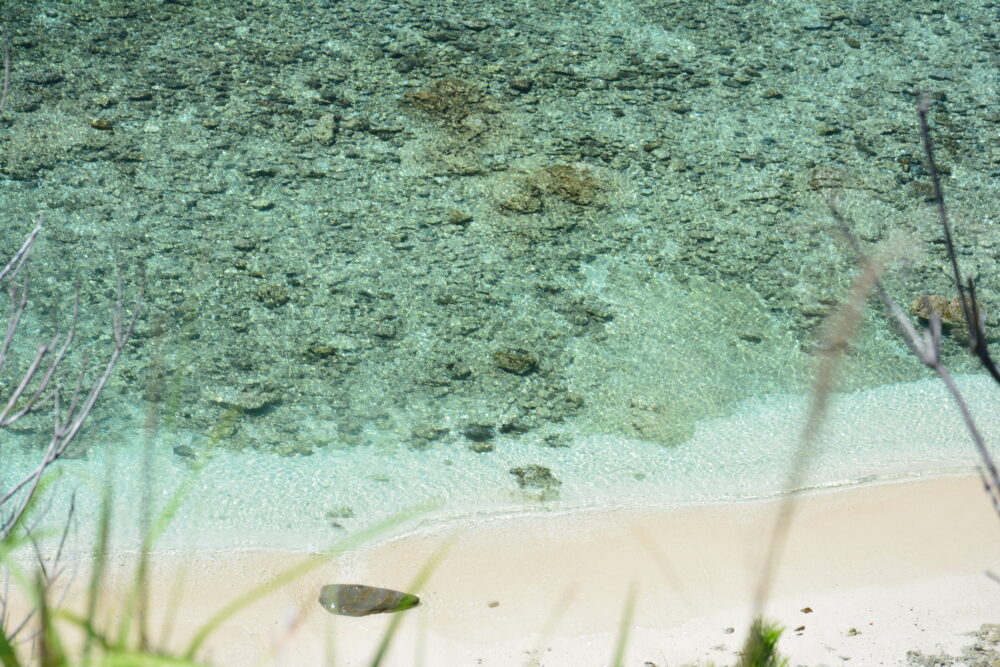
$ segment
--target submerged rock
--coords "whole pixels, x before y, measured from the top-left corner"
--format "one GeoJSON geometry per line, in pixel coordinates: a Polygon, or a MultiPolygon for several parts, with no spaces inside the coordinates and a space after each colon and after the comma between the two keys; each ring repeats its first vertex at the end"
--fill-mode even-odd
{"type": "Polygon", "coordinates": [[[525,350],[518,348],[496,350],[493,354],[493,359],[496,366],[505,371],[518,375],[525,375],[535,370],[538,365],[538,359],[531,353],[525,350]]]}
{"type": "Polygon", "coordinates": [[[357,584],[330,584],[322,587],[318,603],[333,614],[349,616],[364,616],[372,614],[401,611],[417,606],[420,599],[415,595],[394,590],[357,584]]]}
{"type": "MultiPolygon", "coordinates": [[[[949,333],[959,342],[964,344],[969,341],[969,333],[960,297],[955,297],[949,301],[946,297],[939,295],[924,295],[914,300],[910,306],[910,313],[918,317],[924,322],[928,322],[933,312],[937,312],[944,329],[945,333],[949,333]]],[[[985,313],[983,305],[976,299],[976,310],[981,314],[985,313]]],[[[966,302],[971,306],[971,300],[966,302]]]]}
{"type": "Polygon", "coordinates": [[[538,500],[549,500],[557,498],[559,494],[558,487],[563,483],[556,478],[547,467],[535,464],[530,464],[525,466],[512,468],[508,471],[516,477],[518,486],[529,493],[538,500]]]}

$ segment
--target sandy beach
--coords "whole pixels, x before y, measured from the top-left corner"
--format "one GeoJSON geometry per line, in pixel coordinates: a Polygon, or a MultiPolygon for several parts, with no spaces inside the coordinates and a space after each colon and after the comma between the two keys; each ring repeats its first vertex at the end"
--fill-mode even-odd
{"type": "MultiPolygon", "coordinates": [[[[361,583],[407,590],[434,553],[444,553],[421,592],[422,605],[405,613],[385,665],[608,665],[631,587],[636,599],[626,655],[628,665],[732,664],[745,632],[776,503],[764,501],[653,510],[615,510],[523,518],[421,530],[346,553],[251,605],[224,624],[197,655],[215,665],[369,665],[390,616],[335,617],[317,604],[318,589],[326,583],[361,583]]],[[[793,664],[905,665],[907,651],[959,653],[982,623],[1000,623],[1000,586],[987,572],[1000,569],[1000,524],[975,477],[954,477],[815,492],[802,496],[765,612],[787,628],[780,645],[793,664]]],[[[308,554],[246,551],[234,553],[159,554],[155,560],[152,636],[159,636],[166,616],[172,617],[165,644],[177,649],[215,612],[239,594],[308,558],[308,554]]],[[[123,558],[108,581],[108,596],[120,599],[129,567],[123,558]]],[[[67,604],[78,607],[81,598],[73,591],[67,604]]]]}

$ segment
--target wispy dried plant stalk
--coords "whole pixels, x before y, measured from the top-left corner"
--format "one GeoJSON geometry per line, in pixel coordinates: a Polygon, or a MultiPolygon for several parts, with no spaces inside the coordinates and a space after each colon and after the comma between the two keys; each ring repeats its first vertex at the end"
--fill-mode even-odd
{"type": "MultiPolygon", "coordinates": [[[[975,446],[981,462],[980,475],[986,493],[995,511],[1000,515],[1000,476],[993,458],[967,404],[950,373],[941,360],[942,316],[932,309],[927,294],[923,297],[929,313],[928,328],[920,333],[897,303],[888,293],[881,280],[886,264],[885,258],[873,259],[866,253],[834,200],[828,202],[833,219],[857,256],[860,269],[846,302],[831,316],[810,395],[810,404],[798,447],[792,461],[786,488],[789,492],[780,504],[755,596],[755,618],[760,616],[773,582],[796,507],[797,495],[810,461],[815,457],[818,432],[825,415],[842,354],[854,337],[862,317],[865,302],[874,290],[887,310],[890,322],[919,361],[936,373],[953,398],[975,446]]],[[[952,280],[958,294],[969,335],[969,348],[996,382],[1000,384],[1000,375],[988,349],[984,319],[975,297],[975,286],[972,279],[963,279],[954,245],[948,212],[941,185],[927,118],[929,100],[925,97],[917,106],[921,139],[932,184],[935,205],[952,271],[952,280]]]]}
{"type": "Polygon", "coordinates": [[[786,494],[780,502],[756,591],[754,618],[760,617],[780,561],[797,504],[797,496],[804,484],[810,462],[817,456],[820,429],[828,411],[830,398],[836,386],[837,376],[843,356],[854,339],[863,319],[866,302],[879,282],[888,260],[884,258],[865,258],[861,262],[860,270],[854,279],[847,299],[827,320],[827,329],[821,340],[817,364],[809,395],[809,402],[805,422],[799,437],[799,444],[793,454],[785,484],[786,494]]]}

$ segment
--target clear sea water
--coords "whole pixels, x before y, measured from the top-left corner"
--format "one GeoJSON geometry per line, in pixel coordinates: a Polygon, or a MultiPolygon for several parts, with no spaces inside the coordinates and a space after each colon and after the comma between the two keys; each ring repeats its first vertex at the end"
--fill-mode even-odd
{"type": "MultiPolygon", "coordinates": [[[[34,306],[17,338],[23,353],[58,320],[78,280],[83,298],[79,352],[107,354],[107,304],[119,263],[134,294],[139,264],[147,271],[143,313],[137,335],[80,441],[87,453],[59,464],[48,513],[59,517],[75,493],[82,542],[86,543],[105,483],[113,490],[116,544],[134,549],[144,497],[158,513],[178,487],[188,491],[162,542],[162,548],[320,548],[404,509],[425,506],[424,523],[612,506],[641,507],[768,498],[788,491],[788,463],[799,440],[822,322],[850,287],[856,261],[831,229],[827,200],[834,196],[872,252],[903,235],[915,249],[886,273],[886,284],[904,307],[923,292],[953,296],[915,128],[914,103],[923,91],[935,97],[932,119],[964,270],[976,277],[991,327],[997,326],[997,140],[995,7],[984,1],[811,3],[621,1],[568,3],[392,2],[245,3],[196,1],[143,7],[127,3],[9,2],[11,91],[2,126],[0,249],[15,249],[40,210],[48,216],[34,264],[34,306]],[[513,470],[548,469],[548,484],[521,487],[513,470]],[[535,363],[527,372],[512,372],[497,360],[512,352],[535,363]]],[[[802,486],[816,488],[974,471],[978,460],[948,394],[907,352],[874,305],[844,363],[843,378],[802,486]]],[[[998,389],[950,337],[944,351],[989,443],[999,439],[998,389]]],[[[0,433],[0,489],[36,464],[45,421],[0,433]]]]}

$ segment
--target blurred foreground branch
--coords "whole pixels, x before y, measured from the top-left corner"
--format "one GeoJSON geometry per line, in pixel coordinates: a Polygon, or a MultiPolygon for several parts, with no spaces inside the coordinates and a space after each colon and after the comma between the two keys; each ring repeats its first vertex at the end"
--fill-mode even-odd
{"type": "MultiPolygon", "coordinates": [[[[920,333],[885,288],[881,278],[887,261],[886,257],[873,257],[867,254],[833,199],[827,203],[832,216],[857,257],[859,269],[848,298],[829,319],[810,396],[810,402],[799,446],[794,454],[786,488],[788,492],[780,504],[756,591],[754,618],[760,617],[784,548],[796,505],[797,494],[806,469],[815,453],[818,433],[825,416],[841,358],[857,331],[866,299],[874,291],[888,310],[890,321],[917,359],[937,374],[953,398],[980,457],[980,479],[994,509],[1000,517],[1000,473],[965,400],[941,358],[942,314],[934,309],[927,294],[922,295],[927,312],[929,328],[920,333]]],[[[999,385],[1000,374],[989,352],[985,331],[985,317],[979,309],[973,280],[963,278],[954,245],[948,212],[941,185],[927,118],[929,99],[925,97],[917,106],[920,133],[928,169],[933,186],[934,201],[952,271],[952,281],[958,293],[962,311],[969,334],[969,349],[999,385]]]]}
{"type": "MultiPolygon", "coordinates": [[[[142,285],[130,309],[125,309],[122,280],[119,272],[115,303],[112,310],[112,326],[113,346],[105,362],[102,372],[93,380],[87,380],[86,359],[69,386],[64,386],[65,374],[60,372],[73,343],[79,318],[79,291],[76,296],[72,313],[63,331],[56,331],[50,339],[37,345],[31,361],[23,371],[16,372],[8,394],[0,398],[0,429],[8,429],[20,420],[50,404],[52,408],[52,432],[44,452],[35,468],[7,488],[0,488],[0,542],[5,541],[20,522],[35,496],[46,470],[64,455],[91,413],[113,372],[137,322],[142,296],[142,285]]],[[[6,330],[0,348],[0,374],[9,373],[12,349],[29,303],[30,285],[29,256],[44,223],[41,219],[0,273],[0,286],[5,287],[9,297],[6,330]]]]}

